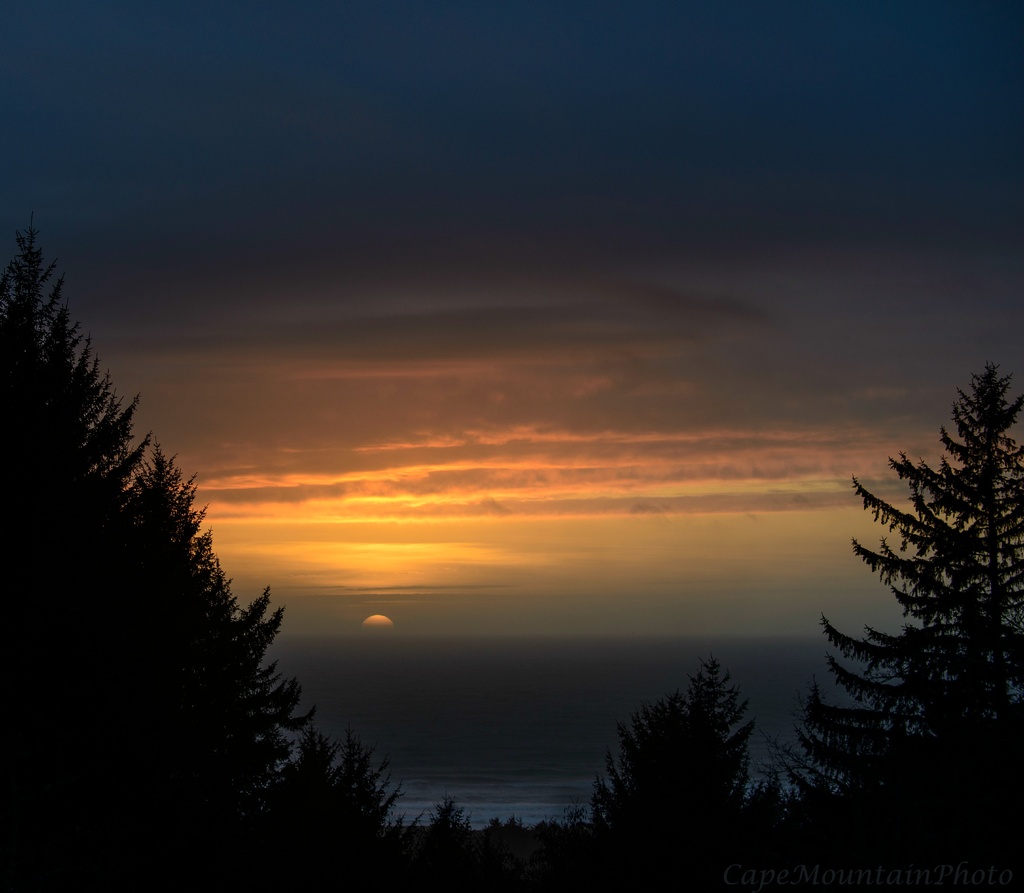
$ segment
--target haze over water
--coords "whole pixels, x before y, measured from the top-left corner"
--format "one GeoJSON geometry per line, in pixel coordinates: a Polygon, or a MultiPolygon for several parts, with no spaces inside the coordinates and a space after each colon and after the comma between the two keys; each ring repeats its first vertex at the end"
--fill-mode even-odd
{"type": "Polygon", "coordinates": [[[747,718],[757,719],[757,730],[751,741],[752,771],[769,758],[765,735],[791,740],[797,695],[805,690],[815,673],[824,682],[824,639],[786,637],[468,637],[284,636],[273,646],[281,671],[301,679],[305,705],[316,704],[318,727],[337,739],[350,725],[367,744],[376,744],[378,757],[389,753],[394,781],[402,780],[404,794],[397,808],[410,819],[425,813],[447,793],[463,805],[477,828],[493,817],[516,816],[528,824],[547,818],[560,818],[573,801],[588,804],[595,773],[604,773],[605,748],[617,749],[616,722],[627,721],[640,704],[685,687],[700,658],[714,654],[750,702],[747,718]]]}

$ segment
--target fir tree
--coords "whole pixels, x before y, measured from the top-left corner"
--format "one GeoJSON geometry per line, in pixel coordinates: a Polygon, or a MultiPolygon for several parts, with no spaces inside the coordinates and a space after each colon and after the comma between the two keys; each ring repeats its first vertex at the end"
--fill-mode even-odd
{"type": "Polygon", "coordinates": [[[10,521],[2,541],[4,606],[10,669],[3,682],[4,703],[14,722],[4,738],[3,840],[0,855],[4,882],[13,887],[38,879],[94,879],[115,871],[96,843],[122,821],[114,807],[117,767],[135,748],[118,752],[109,742],[132,740],[129,704],[138,702],[138,677],[124,672],[137,656],[123,637],[129,615],[129,591],[120,575],[126,560],[122,521],[127,489],[142,459],[147,439],[136,441],[131,430],[137,402],[123,403],[92,353],[90,341],[71,320],[53,264],[46,264],[32,228],[16,236],[18,252],[0,277],[0,411],[4,420],[0,459],[6,474],[4,492],[10,521]]]}
{"type": "Polygon", "coordinates": [[[480,853],[464,808],[447,794],[432,808],[429,824],[422,834],[415,856],[413,869],[418,880],[429,888],[456,891],[468,891],[494,888],[482,883],[480,853]]]}
{"type": "Polygon", "coordinates": [[[270,611],[268,590],[246,607],[240,606],[213,550],[212,533],[201,529],[205,512],[194,507],[195,479],[185,480],[174,462],[157,446],[143,463],[130,488],[126,512],[132,530],[131,549],[139,587],[149,600],[161,606],[161,622],[149,635],[151,701],[160,704],[164,721],[159,738],[168,744],[166,758],[174,799],[192,812],[191,818],[217,824],[264,810],[269,789],[291,753],[288,733],[301,731],[309,718],[296,714],[301,693],[296,680],[283,679],[265,655],[283,623],[283,608],[270,611]]]}
{"type": "Polygon", "coordinates": [[[337,880],[341,873],[348,882],[361,889],[399,889],[405,871],[409,830],[394,812],[402,788],[392,784],[388,757],[376,760],[374,747],[364,745],[358,735],[348,728],[342,741],[333,740],[309,725],[302,731],[294,757],[282,770],[280,783],[275,789],[266,827],[266,847],[282,847],[292,854],[292,859],[280,865],[275,875],[262,865],[259,879],[270,889],[337,880]]]}
{"type": "Polygon", "coordinates": [[[163,872],[194,870],[206,858],[224,863],[239,849],[289,753],[289,733],[302,727],[297,682],[282,679],[265,655],[282,622],[281,610],[270,611],[267,592],[244,608],[235,601],[194,502],[195,487],[158,448],[147,456],[150,438],[132,434],[136,401],[123,403],[62,300],[62,280],[54,278],[31,229],[16,236],[19,252],[0,278],[0,408],[7,428],[0,444],[11,523],[3,540],[5,613],[12,669],[3,681],[4,704],[16,722],[3,740],[4,783],[1,796],[0,887],[110,890],[139,882],[133,871],[164,862],[163,872]],[[205,854],[188,849],[203,842],[205,854]]]}
{"type": "Polygon", "coordinates": [[[1024,397],[1008,398],[1010,382],[990,363],[952,407],[956,436],[942,427],[940,436],[945,452],[936,468],[902,454],[889,465],[910,488],[909,511],[888,504],[854,479],[854,489],[874,518],[899,537],[896,545],[883,538],[877,550],[854,541],[853,550],[888,586],[909,620],[897,635],[866,627],[863,639],[843,634],[823,617],[825,636],[852,665],[829,656],[829,669],[854,702],[844,707],[827,702],[816,685],[807,700],[800,740],[809,761],[800,781],[818,797],[833,792],[872,812],[884,825],[892,851],[931,849],[941,856],[941,839],[957,839],[962,848],[964,826],[989,829],[971,838],[999,839],[991,820],[994,798],[1021,787],[1016,752],[1022,742],[1021,694],[1024,677],[1024,636],[1021,624],[1024,601],[1024,452],[1009,434],[1024,403],[1024,397]]]}
{"type": "Polygon", "coordinates": [[[608,864],[608,877],[625,871],[622,881],[653,880],[671,866],[677,877],[680,870],[703,886],[721,877],[721,859],[727,847],[736,847],[735,836],[740,829],[749,773],[748,743],[754,722],[742,722],[747,706],[716,659],[710,658],[690,680],[686,693],[676,692],[651,704],[645,704],[633,715],[631,725],[618,724],[619,751],[617,760],[609,751],[606,760],[607,780],[598,777],[591,802],[596,840],[608,864]]]}
{"type": "Polygon", "coordinates": [[[402,828],[402,821],[393,814],[402,789],[392,784],[388,757],[376,761],[374,747],[365,745],[357,733],[348,728],[342,741],[334,741],[310,725],[303,731],[295,758],[285,767],[278,797],[289,804],[290,821],[300,821],[312,832],[317,828],[322,836],[347,839],[355,849],[362,849],[377,839],[393,838],[402,828]]]}

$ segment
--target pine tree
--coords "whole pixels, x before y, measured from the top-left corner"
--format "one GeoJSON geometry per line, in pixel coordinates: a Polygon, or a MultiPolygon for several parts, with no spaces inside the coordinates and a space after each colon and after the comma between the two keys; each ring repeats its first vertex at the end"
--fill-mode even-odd
{"type": "Polygon", "coordinates": [[[131,723],[124,706],[134,699],[133,678],[123,671],[134,655],[118,648],[129,601],[117,569],[124,566],[122,515],[128,486],[139,465],[148,441],[136,441],[131,430],[137,402],[123,403],[92,353],[90,342],[71,320],[53,264],[46,264],[32,228],[16,235],[18,254],[0,275],[0,411],[5,422],[0,448],[8,522],[2,542],[4,614],[11,671],[3,678],[3,702],[13,723],[4,739],[3,839],[0,857],[6,883],[15,888],[26,877],[95,877],[113,869],[104,864],[95,841],[117,822],[110,794],[115,759],[110,742],[122,737],[131,723]]]}
{"type": "Polygon", "coordinates": [[[15,629],[36,631],[44,627],[51,636],[70,635],[53,641],[50,659],[73,655],[82,647],[81,637],[111,621],[106,567],[129,484],[141,461],[149,439],[134,442],[132,427],[137,399],[125,406],[92,353],[90,340],[81,334],[62,300],[63,279],[53,279],[55,265],[45,263],[33,229],[16,235],[19,253],[0,277],[0,397],[6,432],[0,440],[0,458],[7,473],[5,491],[12,521],[3,542],[7,556],[8,617],[15,629]]]}
{"type": "Polygon", "coordinates": [[[617,760],[609,751],[606,758],[607,780],[600,778],[595,782],[592,807],[596,839],[610,865],[608,873],[625,872],[621,880],[653,879],[672,864],[678,877],[679,861],[688,875],[703,885],[721,877],[723,847],[736,846],[735,834],[739,831],[749,773],[748,743],[754,722],[742,722],[747,704],[714,658],[708,659],[690,680],[686,693],[676,692],[634,712],[630,726],[618,724],[619,751],[617,760]]]}
{"type": "Polygon", "coordinates": [[[16,236],[19,252],[0,278],[0,408],[6,427],[0,442],[9,520],[3,543],[5,616],[11,669],[3,681],[4,704],[15,723],[3,740],[4,785],[0,797],[0,887],[107,889],[138,882],[131,871],[173,851],[166,869],[200,864],[182,845],[206,836],[225,854],[238,847],[289,753],[289,734],[302,727],[297,682],[282,679],[265,655],[282,622],[281,610],[270,611],[267,592],[246,607],[238,606],[194,504],[195,488],[163,453],[132,433],[137,400],[126,403],[118,396],[62,300],[62,280],[54,278],[31,229],[16,236]]]}
{"type": "Polygon", "coordinates": [[[432,808],[429,824],[422,835],[415,855],[414,870],[416,878],[428,888],[456,891],[470,891],[482,889],[494,889],[495,884],[482,884],[480,853],[464,808],[447,794],[432,808]]]}
{"type": "Polygon", "coordinates": [[[139,589],[160,608],[161,622],[148,636],[150,701],[160,705],[160,740],[167,743],[167,762],[175,800],[215,825],[264,810],[268,791],[290,754],[290,733],[301,731],[309,717],[296,714],[301,693],[296,680],[283,679],[265,655],[283,623],[283,608],[269,612],[269,590],[244,608],[239,605],[213,550],[211,530],[202,531],[204,512],[195,508],[195,478],[185,480],[174,462],[157,445],[132,481],[126,511],[132,529],[131,548],[139,589]],[[163,695],[156,698],[158,681],[163,695]]]}
{"type": "Polygon", "coordinates": [[[1024,403],[1024,396],[1008,399],[1009,381],[991,364],[972,380],[970,393],[959,392],[952,413],[956,436],[943,427],[939,436],[946,451],[936,468],[902,454],[889,465],[910,488],[910,510],[901,510],[880,499],[854,478],[854,489],[874,518],[899,536],[896,546],[883,538],[877,550],[853,541],[854,551],[888,586],[909,620],[897,635],[866,627],[863,639],[843,634],[823,617],[826,637],[853,666],[829,656],[829,669],[854,702],[845,706],[830,704],[815,686],[806,703],[801,741],[809,763],[802,784],[838,794],[892,818],[888,833],[894,846],[919,847],[951,835],[968,814],[975,825],[990,827],[991,801],[998,791],[1021,790],[1016,752],[1022,742],[1021,692],[1024,673],[1024,451],[1009,434],[1024,403]],[[946,825],[945,834],[935,832],[936,823],[946,825]]]}
{"type": "Polygon", "coordinates": [[[287,864],[280,864],[278,873],[269,877],[267,866],[261,866],[261,878],[271,890],[336,880],[341,873],[351,885],[361,889],[400,887],[406,865],[407,827],[393,812],[402,788],[392,784],[388,758],[376,760],[374,747],[365,745],[352,729],[347,729],[343,740],[334,741],[310,724],[302,732],[294,756],[282,770],[280,782],[275,789],[266,824],[266,846],[283,848],[294,856],[287,864]]]}
{"type": "Polygon", "coordinates": [[[276,798],[283,804],[278,815],[295,838],[333,840],[336,848],[341,841],[347,843],[352,851],[365,851],[381,841],[398,842],[403,830],[402,819],[394,816],[394,808],[401,794],[401,787],[392,785],[388,758],[375,760],[375,747],[364,745],[356,732],[348,728],[342,741],[334,741],[310,725],[304,729],[299,741],[297,753],[284,769],[276,798]]]}

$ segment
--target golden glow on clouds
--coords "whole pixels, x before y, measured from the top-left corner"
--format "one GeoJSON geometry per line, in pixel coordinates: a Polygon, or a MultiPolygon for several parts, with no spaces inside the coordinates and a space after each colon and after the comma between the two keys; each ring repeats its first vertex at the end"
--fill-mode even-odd
{"type": "MultiPolygon", "coordinates": [[[[343,451],[290,449],[263,456],[263,464],[205,479],[202,490],[221,556],[231,567],[258,568],[286,602],[306,593],[343,599],[334,622],[357,622],[370,609],[387,609],[392,616],[419,618],[402,629],[429,629],[434,617],[456,612],[469,629],[515,629],[520,616],[510,606],[539,610],[552,597],[583,610],[605,605],[595,616],[615,615],[617,600],[638,598],[655,606],[652,630],[714,628],[717,622],[736,628],[784,628],[800,599],[795,590],[817,591],[824,579],[834,582],[850,570],[849,539],[854,532],[870,537],[841,468],[871,468],[881,448],[869,435],[781,431],[756,434],[724,431],[676,434],[539,430],[521,427],[364,444],[343,451]],[[749,600],[750,592],[791,587],[781,604],[747,605],[741,619],[726,607],[749,600]],[[332,463],[342,471],[321,470],[332,463]]],[[[570,632],[585,621],[567,614],[561,627],[570,632]]],[[[822,604],[803,615],[810,632],[822,604]]],[[[860,584],[872,583],[854,566],[860,584]]]]}
{"type": "Polygon", "coordinates": [[[525,519],[483,518],[404,523],[356,522],[345,524],[271,520],[216,522],[215,531],[221,556],[228,566],[247,569],[247,576],[235,583],[252,589],[273,579],[276,596],[287,604],[292,631],[322,631],[325,620],[311,625],[310,616],[330,611],[330,624],[359,623],[369,611],[385,611],[408,631],[530,631],[532,617],[543,613],[552,631],[721,632],[814,632],[821,611],[843,618],[830,593],[837,590],[881,594],[872,614],[861,599],[851,621],[884,623],[890,600],[849,552],[851,534],[869,539],[876,533],[865,513],[849,507],[830,511],[525,519]]]}
{"type": "Polygon", "coordinates": [[[332,523],[381,522],[503,516],[509,519],[721,512],[770,511],[849,504],[849,479],[836,468],[862,465],[864,446],[847,436],[841,439],[777,432],[757,436],[716,432],[700,436],[610,432],[585,434],[519,429],[506,431],[357,446],[337,460],[339,468],[362,464],[362,469],[333,472],[296,470],[306,457],[293,448],[285,455],[284,469],[241,470],[204,480],[203,492],[217,518],[255,518],[332,523]]]}
{"type": "MultiPolygon", "coordinates": [[[[289,605],[304,596],[340,600],[346,623],[384,612],[404,630],[436,628],[486,630],[552,628],[551,611],[562,610],[564,631],[621,629],[640,618],[662,632],[665,626],[739,628],[735,607],[743,604],[747,626],[787,628],[799,599],[791,591],[773,606],[749,604],[752,592],[832,586],[850,564],[849,540],[862,516],[850,488],[851,473],[869,482],[885,472],[885,457],[915,442],[889,431],[906,432],[901,395],[878,391],[871,381],[840,389],[791,361],[802,356],[769,314],[736,303],[641,291],[549,306],[487,306],[288,322],[261,343],[239,330],[236,343],[191,356],[203,386],[186,400],[182,387],[158,387],[154,421],[179,418],[193,434],[182,467],[200,469],[199,490],[225,569],[257,592],[264,584],[289,605]],[[813,556],[829,554],[827,568],[813,556]]],[[[811,629],[823,606],[820,599],[803,617],[811,629]]],[[[878,586],[853,563],[863,587],[878,586]]]]}

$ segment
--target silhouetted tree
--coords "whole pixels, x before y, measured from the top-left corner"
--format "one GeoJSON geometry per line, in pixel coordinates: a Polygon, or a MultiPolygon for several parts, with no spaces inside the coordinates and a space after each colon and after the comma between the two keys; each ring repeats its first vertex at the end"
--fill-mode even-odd
{"type": "Polygon", "coordinates": [[[867,510],[899,538],[895,547],[884,538],[876,551],[854,540],[854,550],[891,590],[909,621],[895,636],[867,627],[863,639],[844,635],[823,618],[824,634],[852,666],[829,656],[829,671],[854,700],[851,706],[830,704],[815,685],[807,699],[800,739],[809,762],[798,776],[809,802],[826,803],[837,795],[854,816],[850,822],[894,855],[942,855],[998,852],[1005,835],[991,816],[998,800],[1007,805],[1022,792],[1018,750],[1022,743],[1021,688],[1024,677],[1024,452],[1009,434],[1024,403],[1024,397],[1008,400],[1009,381],[992,364],[972,379],[970,393],[960,392],[951,412],[957,436],[942,428],[940,436],[945,452],[936,469],[901,454],[889,464],[910,489],[910,510],[901,510],[878,498],[854,478],[854,488],[867,510]]]}
{"type": "Polygon", "coordinates": [[[593,821],[600,851],[608,861],[610,874],[620,873],[634,880],[657,878],[671,868],[674,878],[687,878],[708,887],[721,877],[723,855],[739,831],[748,777],[748,742],[754,723],[741,722],[747,706],[716,660],[711,657],[691,679],[686,694],[675,693],[643,706],[633,715],[631,725],[618,724],[619,750],[617,759],[609,752],[606,759],[607,779],[597,778],[592,799],[593,821]]]}
{"type": "Polygon", "coordinates": [[[524,827],[522,821],[510,815],[504,822],[494,816],[483,831],[478,832],[478,857],[481,886],[498,893],[523,889],[528,879],[527,860],[515,852],[525,845],[531,852],[535,849],[536,843],[532,830],[524,827]]]}
{"type": "Polygon", "coordinates": [[[587,809],[577,802],[565,809],[562,820],[544,821],[535,826],[535,833],[540,845],[530,860],[530,871],[538,887],[543,890],[586,889],[601,889],[602,866],[598,857],[593,825],[588,819],[587,809]]]}
{"type": "Polygon", "coordinates": [[[0,278],[0,410],[6,426],[0,445],[11,524],[3,539],[4,603],[13,672],[3,677],[4,704],[17,721],[3,741],[1,884],[14,889],[109,889],[139,884],[137,869],[163,863],[163,875],[195,865],[200,856],[181,845],[208,841],[206,856],[227,863],[254,815],[265,807],[265,792],[289,752],[285,733],[299,728],[297,683],[281,679],[265,654],[281,623],[281,611],[270,612],[266,593],[244,609],[236,603],[194,506],[194,487],[157,448],[146,461],[149,438],[133,438],[135,402],[123,403],[61,300],[62,284],[37,248],[35,230],[17,234],[18,254],[0,278]]]}
{"type": "Polygon", "coordinates": [[[470,890],[476,888],[477,853],[469,820],[463,807],[446,794],[440,803],[436,804],[431,812],[429,825],[422,833],[414,865],[418,880],[429,886],[433,884],[451,890],[470,890]]]}
{"type": "Polygon", "coordinates": [[[523,866],[496,837],[494,827],[481,831],[473,831],[463,808],[451,796],[446,796],[432,809],[428,826],[419,833],[419,841],[412,867],[416,882],[432,889],[476,891],[484,890],[503,891],[517,889],[524,880],[523,866]]]}
{"type": "Polygon", "coordinates": [[[284,609],[270,611],[268,590],[246,607],[239,606],[212,546],[212,533],[201,529],[204,512],[194,507],[195,479],[185,480],[173,461],[156,447],[137,473],[130,488],[125,512],[129,525],[133,567],[139,591],[162,607],[160,624],[148,634],[148,647],[157,654],[150,682],[152,696],[161,688],[161,715],[152,719],[162,725],[160,739],[167,743],[166,761],[173,799],[189,810],[192,823],[220,825],[235,818],[255,815],[265,808],[267,791],[290,755],[289,733],[301,730],[308,718],[297,713],[300,691],[296,680],[282,678],[265,654],[280,628],[284,609]]]}
{"type": "Polygon", "coordinates": [[[310,725],[302,732],[294,758],[285,766],[268,815],[266,847],[284,849],[290,857],[268,872],[265,865],[260,870],[262,886],[272,889],[318,881],[343,879],[361,889],[397,889],[406,877],[410,829],[393,813],[402,789],[392,785],[388,759],[375,760],[375,748],[365,745],[353,730],[347,729],[343,741],[334,741],[310,725]]]}
{"type": "MultiPolygon", "coordinates": [[[[62,280],[54,278],[54,264],[45,264],[33,229],[17,234],[18,253],[0,277],[0,412],[5,424],[0,446],[9,522],[2,539],[4,612],[11,669],[3,678],[4,705],[15,721],[4,737],[3,851],[0,856],[5,883],[15,888],[29,877],[42,883],[108,876],[119,868],[96,844],[123,821],[111,805],[116,764],[126,758],[111,741],[132,742],[130,704],[139,702],[144,675],[124,672],[142,654],[135,641],[124,638],[129,594],[119,575],[125,560],[122,515],[128,488],[146,447],[146,440],[135,443],[131,429],[136,403],[122,404],[62,301],[62,280]]],[[[141,624],[154,616],[140,603],[141,624]]]]}

